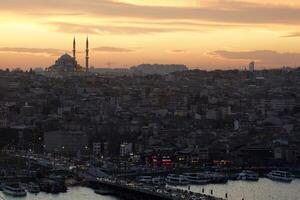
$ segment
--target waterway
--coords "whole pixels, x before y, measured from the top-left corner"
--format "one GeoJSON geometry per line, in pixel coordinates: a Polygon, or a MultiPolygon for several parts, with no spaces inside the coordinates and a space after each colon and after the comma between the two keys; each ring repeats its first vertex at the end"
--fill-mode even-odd
{"type": "Polygon", "coordinates": [[[73,187],[69,188],[67,193],[53,194],[48,194],[41,192],[38,194],[33,194],[27,193],[27,197],[14,197],[8,196],[4,194],[1,191],[0,196],[3,198],[0,198],[0,199],[9,200],[118,200],[120,199],[110,196],[104,196],[96,194],[93,190],[85,187],[73,187]]]}
{"type": "MultiPolygon", "coordinates": [[[[211,184],[202,186],[196,185],[190,186],[190,190],[194,192],[201,193],[204,188],[204,194],[210,194],[212,189],[214,196],[225,198],[225,194],[228,193],[228,200],[242,200],[244,197],[244,200],[300,200],[300,179],[296,179],[291,183],[285,183],[273,181],[265,178],[261,178],[258,182],[236,181],[230,181],[225,184],[211,184]]],[[[73,200],[121,200],[117,198],[110,196],[104,196],[96,194],[93,190],[85,187],[70,187],[67,193],[55,194],[47,194],[42,192],[36,195],[28,193],[26,197],[16,198],[9,196],[7,196],[0,192],[0,197],[6,200],[73,200]]],[[[184,186],[179,188],[187,190],[189,188],[184,186]]]]}
{"type": "MultiPolygon", "coordinates": [[[[242,200],[244,197],[244,200],[300,200],[300,179],[296,179],[289,183],[278,182],[270,180],[266,178],[260,178],[258,182],[240,181],[230,181],[225,184],[211,184],[202,186],[194,185],[190,186],[190,190],[201,194],[204,187],[204,194],[210,194],[213,189],[213,195],[219,197],[225,198],[225,195],[227,192],[229,200],[242,200]]],[[[186,187],[178,187],[184,189],[189,189],[186,187]]]]}

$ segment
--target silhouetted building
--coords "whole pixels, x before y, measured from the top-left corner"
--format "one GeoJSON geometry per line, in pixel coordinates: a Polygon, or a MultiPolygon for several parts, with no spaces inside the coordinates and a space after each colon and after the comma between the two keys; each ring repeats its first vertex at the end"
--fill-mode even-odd
{"type": "Polygon", "coordinates": [[[250,72],[254,72],[255,70],[255,62],[253,61],[249,63],[249,70],[250,72]]]}
{"type": "Polygon", "coordinates": [[[53,65],[46,69],[47,71],[52,72],[84,72],[84,71],[88,72],[89,68],[89,42],[87,37],[86,42],[86,51],[85,64],[85,68],[79,65],[76,58],[76,41],[74,37],[73,44],[73,49],[72,54],[73,52],[73,57],[66,53],[56,60],[54,65],[53,65]]]}

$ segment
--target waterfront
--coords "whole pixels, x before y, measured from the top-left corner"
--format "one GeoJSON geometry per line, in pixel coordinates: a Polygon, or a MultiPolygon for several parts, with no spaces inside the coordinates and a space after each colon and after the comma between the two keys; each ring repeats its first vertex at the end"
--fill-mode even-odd
{"type": "MultiPolygon", "coordinates": [[[[272,181],[265,178],[261,178],[258,182],[236,181],[230,181],[226,184],[211,184],[202,186],[196,185],[192,185],[190,188],[192,192],[202,193],[202,189],[204,188],[205,194],[209,194],[212,189],[215,196],[221,197],[225,198],[225,193],[228,193],[228,200],[242,200],[243,196],[245,200],[300,200],[300,195],[299,191],[300,185],[300,179],[296,179],[291,183],[284,183],[272,181]]],[[[104,196],[96,194],[94,192],[92,189],[84,187],[70,187],[67,193],[53,194],[47,194],[42,192],[36,195],[28,193],[26,197],[20,198],[11,197],[5,195],[1,192],[1,197],[6,200],[15,200],[17,199],[24,200],[87,200],[85,199],[94,200],[118,200],[118,198],[110,196],[104,196]]],[[[183,189],[187,189],[187,187],[177,187],[183,189]]]]}
{"type": "MultiPolygon", "coordinates": [[[[286,183],[273,181],[266,178],[260,178],[258,182],[240,181],[230,181],[226,184],[211,184],[202,186],[194,185],[190,186],[190,190],[194,192],[201,193],[204,187],[205,194],[210,194],[212,189],[214,196],[225,198],[225,193],[228,193],[228,200],[240,200],[244,197],[245,200],[300,200],[300,191],[299,193],[300,185],[300,179],[296,179],[291,183],[286,183]]],[[[187,189],[187,187],[177,187],[183,189],[187,189]]]]}
{"type": "Polygon", "coordinates": [[[88,200],[118,200],[118,198],[110,196],[104,196],[96,194],[92,189],[84,187],[70,187],[67,193],[53,194],[47,194],[43,192],[41,192],[37,195],[28,193],[26,197],[20,197],[18,198],[5,195],[1,192],[1,197],[5,197],[2,199],[9,200],[17,200],[15,199],[22,200],[88,200]]]}

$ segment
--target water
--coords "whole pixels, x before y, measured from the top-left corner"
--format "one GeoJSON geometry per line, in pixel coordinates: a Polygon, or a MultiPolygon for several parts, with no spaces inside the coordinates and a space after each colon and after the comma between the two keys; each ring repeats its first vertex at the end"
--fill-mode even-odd
{"type": "MultiPolygon", "coordinates": [[[[202,188],[204,188],[205,194],[209,194],[212,189],[214,196],[225,198],[225,193],[228,193],[228,200],[242,200],[243,196],[245,200],[300,200],[300,179],[296,179],[291,183],[283,183],[270,180],[265,178],[261,178],[258,182],[236,181],[230,181],[226,184],[212,184],[203,186],[191,185],[191,191],[195,192],[202,193],[202,188]]],[[[48,194],[42,192],[36,195],[28,193],[26,197],[16,198],[4,195],[3,193],[0,193],[0,196],[7,200],[73,200],[118,200],[118,198],[110,196],[104,196],[95,194],[93,190],[88,188],[82,187],[70,187],[67,193],[55,194],[56,195],[48,194]]],[[[183,189],[187,189],[187,187],[179,187],[183,189]]]]}
{"type": "MultiPolygon", "coordinates": [[[[213,184],[202,186],[196,185],[192,185],[190,189],[194,192],[201,193],[203,188],[204,188],[206,194],[210,195],[211,190],[213,190],[213,195],[219,197],[225,198],[225,193],[228,193],[228,200],[242,200],[243,196],[245,200],[300,200],[300,179],[296,179],[291,183],[285,183],[273,181],[265,178],[261,178],[258,182],[238,181],[230,181],[226,184],[213,184]]],[[[187,187],[178,187],[182,189],[187,189],[187,187]]]]}
{"type": "Polygon", "coordinates": [[[82,187],[70,187],[67,193],[55,194],[48,194],[41,192],[38,194],[33,194],[27,193],[27,197],[18,197],[18,198],[5,195],[1,192],[0,195],[3,199],[8,200],[117,200],[119,199],[111,196],[104,196],[96,194],[93,190],[88,188],[82,187]]]}

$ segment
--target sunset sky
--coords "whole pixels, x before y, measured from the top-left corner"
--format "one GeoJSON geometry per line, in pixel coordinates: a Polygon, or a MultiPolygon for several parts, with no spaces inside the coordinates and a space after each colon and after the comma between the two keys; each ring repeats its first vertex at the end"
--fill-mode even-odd
{"type": "Polygon", "coordinates": [[[185,64],[192,68],[210,69],[237,68],[245,67],[250,61],[255,60],[259,68],[289,66],[300,66],[300,0],[294,0],[157,0],[0,0],[0,68],[11,68],[20,67],[26,69],[33,67],[49,67],[61,54],[72,51],[72,40],[75,35],[77,42],[78,62],[84,64],[83,54],[86,35],[90,37],[90,61],[92,66],[99,67],[129,67],[133,65],[144,63],[168,63],[185,64]]]}

